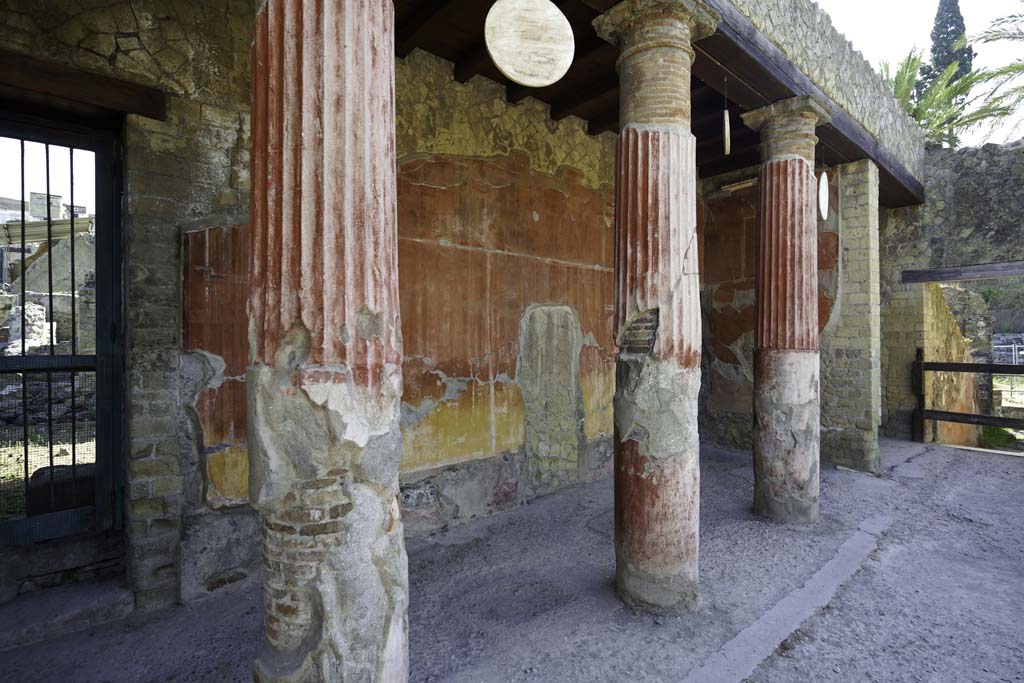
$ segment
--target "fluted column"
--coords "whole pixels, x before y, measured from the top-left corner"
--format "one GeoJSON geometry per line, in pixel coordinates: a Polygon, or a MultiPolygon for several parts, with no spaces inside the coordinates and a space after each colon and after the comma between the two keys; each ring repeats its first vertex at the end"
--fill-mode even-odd
{"type": "Polygon", "coordinates": [[[660,613],[691,609],[698,604],[699,460],[697,414],[700,379],[701,330],[696,229],[696,171],[694,138],[690,131],[691,42],[711,33],[720,19],[702,0],[625,0],[594,21],[600,36],[619,45],[620,121],[616,195],[615,318],[618,351],[615,401],[615,535],[617,591],[624,601],[637,608],[660,613]]]}
{"type": "Polygon", "coordinates": [[[815,127],[829,120],[827,109],[810,97],[797,97],[743,115],[745,125],[760,131],[762,160],[759,178],[758,234],[756,256],[756,294],[757,318],[754,381],[754,512],[775,520],[799,523],[815,522],[819,513],[820,416],[817,248],[817,188],[814,171],[815,127]]]}
{"type": "Polygon", "coordinates": [[[405,681],[407,677],[407,564],[397,497],[401,440],[398,426],[402,349],[398,302],[395,149],[393,3],[358,0],[267,0],[258,14],[253,56],[251,255],[249,315],[250,368],[247,377],[249,411],[250,499],[262,515],[265,615],[264,641],[253,672],[256,681],[405,681]]]}

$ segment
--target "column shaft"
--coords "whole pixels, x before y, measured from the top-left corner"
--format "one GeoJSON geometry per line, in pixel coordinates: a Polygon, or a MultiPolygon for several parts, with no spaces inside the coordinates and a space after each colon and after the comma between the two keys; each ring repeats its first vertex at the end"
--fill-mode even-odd
{"type": "Polygon", "coordinates": [[[693,55],[690,41],[712,30],[718,17],[699,2],[666,3],[655,0],[627,0],[594,22],[603,37],[620,44],[620,122],[623,128],[619,138],[616,201],[615,322],[619,349],[615,401],[615,538],[618,593],[629,605],[652,612],[672,612],[694,608],[698,601],[699,443],[697,427],[701,334],[696,227],[696,171],[694,138],[690,131],[690,71],[693,55]]]}
{"type": "Polygon", "coordinates": [[[250,495],[263,520],[265,631],[254,674],[257,681],[364,680],[399,681],[407,680],[407,563],[397,500],[401,440],[398,426],[402,351],[397,282],[393,4],[343,0],[268,0],[259,12],[253,49],[252,180],[248,403],[249,407],[250,495]]]}
{"type": "Polygon", "coordinates": [[[807,523],[817,519],[819,511],[819,464],[820,438],[818,285],[817,278],[817,217],[814,167],[815,125],[826,118],[825,110],[809,98],[797,98],[744,115],[747,125],[761,130],[763,163],[759,175],[760,188],[756,261],[756,293],[757,315],[754,379],[754,511],[780,521],[807,523]]]}

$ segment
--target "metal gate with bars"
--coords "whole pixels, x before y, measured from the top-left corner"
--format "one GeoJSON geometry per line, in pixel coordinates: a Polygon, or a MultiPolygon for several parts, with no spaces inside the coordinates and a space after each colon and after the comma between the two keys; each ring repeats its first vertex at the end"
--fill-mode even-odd
{"type": "Polygon", "coordinates": [[[0,545],[16,545],[80,533],[121,527],[123,487],[122,388],[123,370],[119,142],[112,133],[21,119],[0,121],[0,360],[0,545]]]}

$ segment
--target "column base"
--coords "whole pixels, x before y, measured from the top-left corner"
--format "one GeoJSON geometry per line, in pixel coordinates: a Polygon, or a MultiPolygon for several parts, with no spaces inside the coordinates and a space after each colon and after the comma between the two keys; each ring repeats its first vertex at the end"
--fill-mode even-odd
{"type": "Polygon", "coordinates": [[[699,606],[699,583],[697,577],[692,575],[688,568],[681,569],[679,574],[660,575],[647,572],[632,566],[624,559],[621,547],[616,544],[616,593],[625,604],[637,611],[659,615],[669,615],[685,613],[696,610],[699,606]]]}
{"type": "Polygon", "coordinates": [[[819,394],[819,351],[759,350],[755,354],[754,420],[754,492],[753,509],[756,514],[781,522],[807,524],[815,522],[819,516],[820,405],[819,394]]]}
{"type": "Polygon", "coordinates": [[[617,391],[615,401],[615,527],[617,592],[625,603],[638,610],[658,614],[673,614],[695,609],[699,602],[698,582],[699,524],[699,469],[696,401],[700,382],[700,371],[696,368],[682,368],[670,361],[620,357],[617,364],[617,391]]]}

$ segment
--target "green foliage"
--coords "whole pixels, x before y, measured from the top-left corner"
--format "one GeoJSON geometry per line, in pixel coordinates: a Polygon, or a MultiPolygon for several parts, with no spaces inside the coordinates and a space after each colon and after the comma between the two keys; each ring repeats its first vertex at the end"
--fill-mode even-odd
{"type": "MultiPolygon", "coordinates": [[[[1024,57],[1000,68],[976,70],[972,68],[974,53],[967,41],[957,0],[941,0],[933,33],[932,64],[924,64],[922,52],[914,48],[894,69],[888,62],[881,65],[882,76],[902,106],[921,126],[929,141],[956,147],[963,132],[983,124],[994,126],[1003,121],[1024,105],[1024,57]]],[[[1024,55],[1024,0],[1020,0],[1022,11],[999,19],[975,40],[985,43],[1009,41],[1020,43],[1024,55]]]]}
{"type": "Polygon", "coordinates": [[[958,78],[959,68],[957,63],[950,64],[927,85],[921,81],[922,53],[915,49],[896,66],[895,70],[887,63],[882,64],[881,69],[883,78],[900,104],[921,126],[928,140],[952,146],[958,146],[961,134],[981,123],[1004,118],[1012,112],[1012,108],[1000,100],[990,100],[984,92],[978,92],[978,87],[990,82],[990,74],[986,71],[973,71],[958,78]]]}
{"type": "MultiPolygon", "coordinates": [[[[1024,56],[1002,67],[988,72],[987,84],[989,88],[986,94],[986,99],[994,105],[1012,112],[1024,107],[1024,56]]],[[[995,21],[976,39],[982,43],[993,43],[1008,42],[1021,46],[1017,54],[1024,54],[1024,0],[1020,0],[1021,12],[1012,14],[995,21]]]]}
{"type": "Polygon", "coordinates": [[[957,0],[940,0],[931,35],[932,44],[930,64],[923,66],[922,77],[925,87],[931,84],[953,64],[957,65],[953,80],[963,78],[972,72],[975,53],[964,39],[966,35],[966,26],[957,0]]]}
{"type": "Polygon", "coordinates": [[[1008,430],[1003,428],[986,426],[982,428],[978,443],[981,448],[996,450],[1024,450],[1024,444],[1018,439],[1008,430]]]}
{"type": "Polygon", "coordinates": [[[991,310],[1024,310],[1024,282],[1007,282],[1004,286],[997,288],[989,286],[983,286],[978,290],[991,310]]]}

